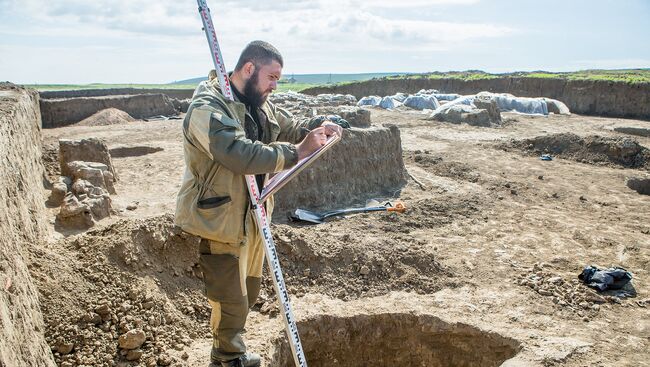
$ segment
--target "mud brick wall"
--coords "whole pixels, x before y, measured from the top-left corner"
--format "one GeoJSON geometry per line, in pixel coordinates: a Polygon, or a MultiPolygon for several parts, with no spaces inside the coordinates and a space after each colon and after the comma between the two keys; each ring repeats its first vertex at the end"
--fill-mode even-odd
{"type": "Polygon", "coordinates": [[[414,93],[422,89],[436,89],[444,93],[473,94],[483,91],[502,93],[509,93],[521,97],[546,97],[563,101],[574,113],[590,115],[650,119],[650,83],[640,83],[634,84],[622,82],[579,80],[568,80],[557,78],[503,77],[504,78],[463,81],[458,79],[376,79],[367,81],[336,86],[317,87],[304,90],[302,93],[314,95],[324,93],[332,93],[353,94],[357,99],[370,95],[386,96],[399,92],[414,93]]]}
{"type": "Polygon", "coordinates": [[[55,366],[51,351],[44,338],[44,323],[39,304],[38,292],[33,282],[25,261],[29,246],[38,246],[47,233],[45,216],[43,179],[44,169],[41,160],[40,118],[37,93],[6,83],[0,83],[0,164],[1,168],[0,181],[0,366],[55,366]]]}
{"type": "Polygon", "coordinates": [[[40,99],[40,108],[42,119],[42,126],[45,128],[51,128],[64,126],[76,123],[88,117],[101,110],[108,108],[116,108],[126,112],[133,117],[137,119],[160,115],[175,115],[178,113],[175,109],[169,97],[163,94],[144,94],[140,95],[125,95],[98,97],[84,97],[64,99],[40,99]]]}
{"type": "Polygon", "coordinates": [[[78,90],[50,91],[40,92],[40,97],[43,99],[57,99],[66,98],[89,97],[93,97],[115,95],[127,95],[150,94],[164,94],[171,98],[184,99],[191,98],[194,91],[193,89],[175,89],[151,88],[147,89],[141,88],[112,88],[108,89],[92,89],[78,90]]]}
{"type": "Polygon", "coordinates": [[[354,128],[346,130],[342,140],[340,141],[310,166],[301,172],[275,195],[275,210],[273,216],[275,220],[285,220],[287,212],[300,208],[316,210],[327,210],[364,205],[366,200],[379,197],[394,196],[395,192],[405,185],[406,180],[399,129],[394,126],[389,127],[373,127],[365,129],[354,128]]]}

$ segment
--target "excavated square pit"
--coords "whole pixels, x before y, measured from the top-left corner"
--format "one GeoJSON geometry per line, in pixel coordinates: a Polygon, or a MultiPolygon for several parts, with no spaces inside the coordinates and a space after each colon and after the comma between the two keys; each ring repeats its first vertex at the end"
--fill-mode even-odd
{"type": "Polygon", "coordinates": [[[631,178],[629,179],[628,179],[626,184],[630,189],[634,190],[640,194],[643,195],[650,195],[650,178],[631,178]]]}
{"type": "MultiPolygon", "coordinates": [[[[519,342],[492,332],[487,332],[466,324],[449,323],[430,315],[417,315],[409,313],[389,313],[387,314],[361,315],[346,317],[323,315],[297,323],[308,366],[313,367],[338,366],[354,367],[359,366],[424,366],[428,367],[467,366],[498,366],[518,353],[521,348],[519,342]]],[[[275,349],[268,366],[294,367],[293,357],[286,338],[283,333],[274,341],[275,349]]]]}

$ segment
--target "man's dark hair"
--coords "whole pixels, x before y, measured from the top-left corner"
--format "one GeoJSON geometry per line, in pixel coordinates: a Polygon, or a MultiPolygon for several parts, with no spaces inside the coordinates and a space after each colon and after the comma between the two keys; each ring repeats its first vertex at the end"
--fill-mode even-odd
{"type": "Polygon", "coordinates": [[[257,40],[249,43],[242,52],[235,68],[235,72],[241,70],[247,62],[252,62],[256,67],[260,65],[267,65],[276,60],[283,68],[283,59],[279,51],[272,45],[268,42],[257,40]]]}

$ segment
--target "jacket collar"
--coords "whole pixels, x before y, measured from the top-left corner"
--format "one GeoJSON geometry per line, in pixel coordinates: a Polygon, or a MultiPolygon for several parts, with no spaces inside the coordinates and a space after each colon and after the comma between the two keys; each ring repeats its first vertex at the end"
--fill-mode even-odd
{"type": "MultiPolygon", "coordinates": [[[[223,95],[217,78],[212,79],[212,80],[201,82],[197,88],[194,94],[207,93],[219,96],[232,111],[237,119],[242,122],[245,121],[247,110],[245,104],[237,100],[231,101],[223,95]]],[[[267,115],[267,121],[271,124],[270,128],[273,130],[279,130],[280,126],[274,118],[268,118],[274,115],[271,113],[272,109],[269,101],[268,100],[259,108],[267,115]]]]}

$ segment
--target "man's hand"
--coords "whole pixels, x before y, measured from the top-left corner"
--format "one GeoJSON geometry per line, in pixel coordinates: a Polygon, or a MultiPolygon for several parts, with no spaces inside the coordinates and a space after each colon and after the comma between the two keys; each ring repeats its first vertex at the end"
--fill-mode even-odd
{"type": "Polygon", "coordinates": [[[298,155],[299,160],[305,158],[325,144],[329,135],[332,135],[332,132],[328,135],[326,127],[319,127],[310,131],[300,143],[296,145],[296,148],[298,155]]]}
{"type": "Polygon", "coordinates": [[[342,136],[343,132],[343,128],[339,125],[330,121],[326,121],[321,124],[321,127],[325,128],[325,133],[328,137],[332,135],[337,134],[338,136],[342,136]]]}

